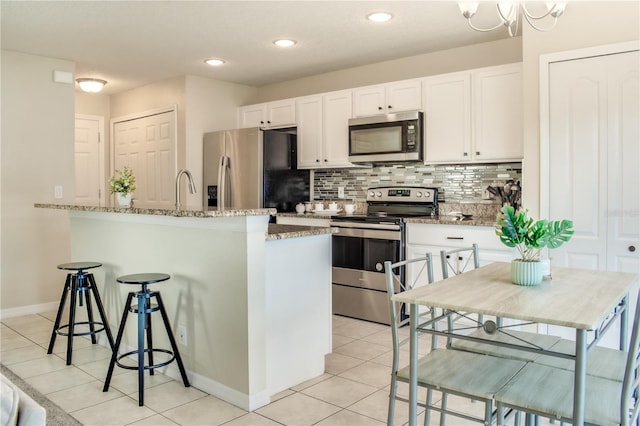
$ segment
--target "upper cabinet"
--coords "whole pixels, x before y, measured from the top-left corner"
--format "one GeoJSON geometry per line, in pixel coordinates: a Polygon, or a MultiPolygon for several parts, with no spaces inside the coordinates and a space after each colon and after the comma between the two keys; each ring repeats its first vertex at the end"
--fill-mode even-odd
{"type": "Polygon", "coordinates": [[[348,121],[352,116],[352,91],[341,91],[328,93],[321,95],[298,98],[296,102],[298,128],[297,132],[298,150],[298,167],[315,169],[324,168],[354,167],[348,160],[348,121]]]}
{"type": "Polygon", "coordinates": [[[239,125],[241,128],[254,127],[259,127],[264,129],[271,128],[287,127],[296,125],[296,116],[295,101],[292,99],[277,101],[259,104],[244,106],[239,108],[239,125]]]}
{"type": "Polygon", "coordinates": [[[354,117],[360,117],[369,116],[422,109],[422,87],[421,80],[417,79],[396,82],[384,85],[370,86],[354,90],[354,117]]]}
{"type": "Polygon", "coordinates": [[[523,158],[522,89],[522,64],[505,65],[431,77],[424,79],[425,127],[425,163],[456,162],[519,161],[523,158]]]}

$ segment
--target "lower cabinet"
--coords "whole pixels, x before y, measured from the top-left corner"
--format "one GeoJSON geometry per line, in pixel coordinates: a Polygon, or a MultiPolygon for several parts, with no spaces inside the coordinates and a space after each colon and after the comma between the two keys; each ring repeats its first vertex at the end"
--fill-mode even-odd
{"type": "MultiPolygon", "coordinates": [[[[433,272],[435,281],[442,280],[442,271],[440,251],[470,247],[474,243],[478,244],[480,262],[481,266],[498,261],[510,262],[513,258],[511,249],[503,245],[495,234],[494,227],[458,225],[426,224],[418,224],[408,223],[406,235],[406,259],[411,259],[423,256],[427,253],[431,253],[433,257],[433,272]]],[[[406,272],[406,282],[416,282],[416,285],[426,285],[429,281],[425,270],[421,272],[416,266],[410,265],[406,272]]]]}

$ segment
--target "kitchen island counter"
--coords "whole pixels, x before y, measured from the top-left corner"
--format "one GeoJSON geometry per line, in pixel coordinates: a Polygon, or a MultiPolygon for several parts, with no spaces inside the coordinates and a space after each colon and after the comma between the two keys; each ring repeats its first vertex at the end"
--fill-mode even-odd
{"type": "MultiPolygon", "coordinates": [[[[35,207],[67,211],[70,225],[71,254],[61,253],[59,263],[90,260],[102,263],[103,267],[93,270],[114,335],[130,287],[117,283],[116,278],[122,275],[146,272],[162,272],[171,275],[170,281],[152,285],[152,289],[161,292],[174,332],[181,326],[186,330],[186,344],[178,344],[191,384],[195,387],[246,410],[254,410],[269,403],[275,394],[323,374],[325,355],[331,352],[331,231],[300,227],[270,225],[269,220],[275,209],[208,211],[81,206],[72,204],[36,204],[35,207]]],[[[136,328],[127,324],[123,341],[123,353],[136,345],[136,328]]],[[[168,347],[168,340],[163,333],[154,334],[154,347],[168,347]]],[[[167,375],[179,378],[177,367],[173,363],[161,369],[167,375]]]]}

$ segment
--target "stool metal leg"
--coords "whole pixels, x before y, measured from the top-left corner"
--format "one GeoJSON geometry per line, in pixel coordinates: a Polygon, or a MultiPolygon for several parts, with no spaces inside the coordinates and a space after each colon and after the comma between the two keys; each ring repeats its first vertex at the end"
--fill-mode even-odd
{"type": "Polygon", "coordinates": [[[78,279],[77,274],[73,274],[71,281],[70,298],[69,320],[68,329],[67,344],[66,361],[66,365],[71,365],[72,357],[73,340],[75,321],[76,299],[78,291],[78,279]]]}
{"type": "Polygon", "coordinates": [[[144,345],[145,323],[147,308],[147,300],[145,291],[142,291],[137,293],[138,305],[137,309],[138,311],[138,348],[137,352],[138,356],[138,377],[139,399],[139,406],[144,406],[144,357],[145,349],[144,345]]]}
{"type": "MultiPolygon", "coordinates": [[[[87,314],[92,344],[96,344],[97,342],[95,334],[95,327],[93,317],[93,311],[91,301],[90,290],[88,278],[88,274],[82,274],[79,278],[80,299],[82,298],[82,294],[85,294],[87,314]]],[[[82,304],[80,302],[80,307],[82,304]]]]}
{"type": "MultiPolygon", "coordinates": [[[[146,333],[147,341],[149,366],[154,366],[153,355],[153,341],[152,336],[151,305],[151,294],[147,293],[148,297],[146,298],[147,304],[145,307],[146,317],[146,333]]],[[[150,375],[154,375],[154,368],[150,368],[150,375]]]]}
{"type": "Polygon", "coordinates": [[[67,294],[70,288],[71,276],[73,274],[67,274],[60,301],[50,340],[49,347],[48,345],[47,355],[52,353],[55,342],[57,336],[57,332],[60,325],[61,319],[65,304],[66,300],[67,294]]]}
{"type": "Polygon", "coordinates": [[[97,289],[96,283],[92,273],[87,277],[90,284],[90,290],[93,294],[94,299],[96,303],[101,320],[103,323],[105,332],[111,349],[113,350],[115,346],[112,334],[109,325],[99,293],[97,289]]]}
{"type": "Polygon", "coordinates": [[[181,376],[185,387],[191,387],[188,379],[186,373],[175,339],[172,332],[166,311],[159,291],[156,295],[158,303],[163,320],[168,336],[172,349],[174,352],[175,360],[177,361],[181,376]]]}
{"type": "Polygon", "coordinates": [[[134,294],[135,293],[130,292],[127,297],[125,307],[120,324],[114,347],[107,374],[103,388],[103,392],[107,392],[109,388],[112,375],[113,371],[117,358],[119,349],[123,335],[126,321],[129,311],[134,294]]]}

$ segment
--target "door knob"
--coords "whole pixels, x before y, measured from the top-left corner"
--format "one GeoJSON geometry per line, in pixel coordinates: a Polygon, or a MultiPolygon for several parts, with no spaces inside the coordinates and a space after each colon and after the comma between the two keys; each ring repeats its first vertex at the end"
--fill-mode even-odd
{"type": "Polygon", "coordinates": [[[628,248],[629,252],[635,252],[636,248],[636,247],[632,245],[633,246],[629,246],[628,248]]]}

